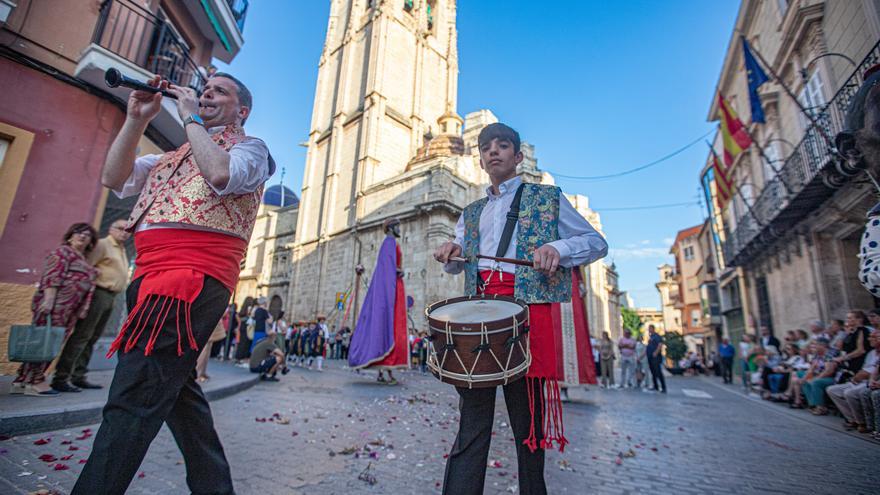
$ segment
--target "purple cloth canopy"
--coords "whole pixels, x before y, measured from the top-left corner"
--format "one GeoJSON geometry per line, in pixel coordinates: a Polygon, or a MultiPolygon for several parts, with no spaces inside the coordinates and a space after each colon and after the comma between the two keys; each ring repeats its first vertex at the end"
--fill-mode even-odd
{"type": "Polygon", "coordinates": [[[362,368],[381,360],[392,350],[394,343],[394,316],[397,276],[397,251],[395,238],[389,234],[384,241],[379,251],[376,267],[351,339],[348,362],[352,368],[362,368]]]}

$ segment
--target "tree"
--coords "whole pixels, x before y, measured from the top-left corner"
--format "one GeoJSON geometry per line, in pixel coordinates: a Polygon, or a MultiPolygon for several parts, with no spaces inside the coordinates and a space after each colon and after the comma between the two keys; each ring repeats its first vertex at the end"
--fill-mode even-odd
{"type": "Polygon", "coordinates": [[[687,347],[682,334],[675,332],[667,332],[664,336],[666,351],[666,357],[673,361],[673,366],[677,366],[680,359],[684,357],[687,351],[687,347]]]}
{"type": "Polygon", "coordinates": [[[632,338],[639,340],[641,339],[642,330],[641,332],[642,323],[636,311],[630,308],[625,307],[621,307],[622,327],[628,330],[632,333],[632,338]]]}

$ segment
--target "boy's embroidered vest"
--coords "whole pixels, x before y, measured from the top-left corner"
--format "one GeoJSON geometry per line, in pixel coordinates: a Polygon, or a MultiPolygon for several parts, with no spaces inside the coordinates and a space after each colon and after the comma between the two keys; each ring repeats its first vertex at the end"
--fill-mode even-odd
{"type": "MultiPolygon", "coordinates": [[[[558,226],[560,187],[535,184],[524,184],[516,233],[516,258],[532,260],[534,251],[542,245],[559,239],[558,226]]],[[[547,276],[530,267],[515,266],[515,297],[531,304],[559,302],[571,301],[571,273],[569,268],[560,267],[553,276],[547,276]]],[[[484,197],[468,205],[463,212],[465,228],[464,237],[463,256],[473,260],[477,254],[494,256],[496,253],[479,253],[480,242],[479,225],[481,213],[489,198],[484,197]]],[[[467,263],[465,270],[465,295],[476,295],[479,269],[477,263],[467,263]]]]}
{"type": "MultiPolygon", "coordinates": [[[[209,228],[249,240],[252,232],[263,189],[262,184],[252,193],[237,195],[218,195],[202,175],[192,156],[191,145],[187,142],[176,150],[164,154],[151,171],[128,220],[127,229],[132,231],[140,221],[147,224],[168,223],[180,223],[209,228]]],[[[212,135],[212,139],[227,152],[236,144],[247,138],[239,125],[229,125],[221,132],[212,135]]]]}

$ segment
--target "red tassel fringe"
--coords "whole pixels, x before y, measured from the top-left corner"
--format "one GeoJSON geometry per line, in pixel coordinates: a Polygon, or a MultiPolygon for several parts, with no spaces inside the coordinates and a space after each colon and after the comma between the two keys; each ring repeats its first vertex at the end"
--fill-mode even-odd
{"type": "Polygon", "coordinates": [[[533,452],[539,448],[547,450],[554,449],[554,443],[560,452],[564,452],[565,446],[570,442],[565,438],[561,397],[558,381],[554,379],[546,379],[530,377],[526,377],[527,383],[527,393],[531,418],[529,437],[522,442],[533,452]],[[539,444],[537,440],[535,421],[536,402],[535,393],[536,388],[540,389],[540,394],[537,398],[538,402],[537,407],[541,412],[543,437],[539,444]]]}
{"type": "Polygon", "coordinates": [[[145,356],[151,355],[157,339],[169,316],[175,319],[178,340],[177,351],[178,357],[183,355],[182,337],[180,329],[181,319],[183,319],[186,336],[190,349],[198,351],[190,320],[191,303],[174,298],[149,294],[135,306],[122,327],[119,334],[110,347],[106,357],[110,358],[116,352],[121,349],[126,353],[131,351],[138,343],[151,318],[155,318],[148,339],[145,349],[145,356]]]}

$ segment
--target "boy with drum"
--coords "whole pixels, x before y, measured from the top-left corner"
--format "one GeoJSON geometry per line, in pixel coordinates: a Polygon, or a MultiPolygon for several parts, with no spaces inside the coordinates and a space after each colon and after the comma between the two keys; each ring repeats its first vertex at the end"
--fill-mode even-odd
{"type": "MultiPolygon", "coordinates": [[[[481,293],[513,296],[529,304],[530,322],[529,340],[532,362],[526,377],[503,386],[505,399],[517,449],[519,490],[522,495],[547,494],[544,476],[544,449],[556,446],[562,451],[567,441],[564,436],[558,381],[557,358],[552,326],[551,303],[571,300],[571,268],[590,263],[605,256],[608,248],[605,239],[575,210],[557,186],[522,183],[515,170],[523,159],[519,134],[507,125],[495,123],[484,128],[478,138],[481,167],[488,173],[491,183],[486,196],[466,206],[456,226],[455,239],[438,247],[434,254],[436,260],[446,264],[445,271],[455,274],[465,270],[465,293],[471,295],[481,293]],[[533,266],[520,266],[492,260],[476,259],[478,255],[532,260],[533,266]],[[463,255],[467,262],[450,260],[463,255]]],[[[459,495],[482,494],[494,418],[495,388],[474,388],[456,387],[460,400],[461,417],[458,433],[448,458],[442,493],[459,495]]]]}

